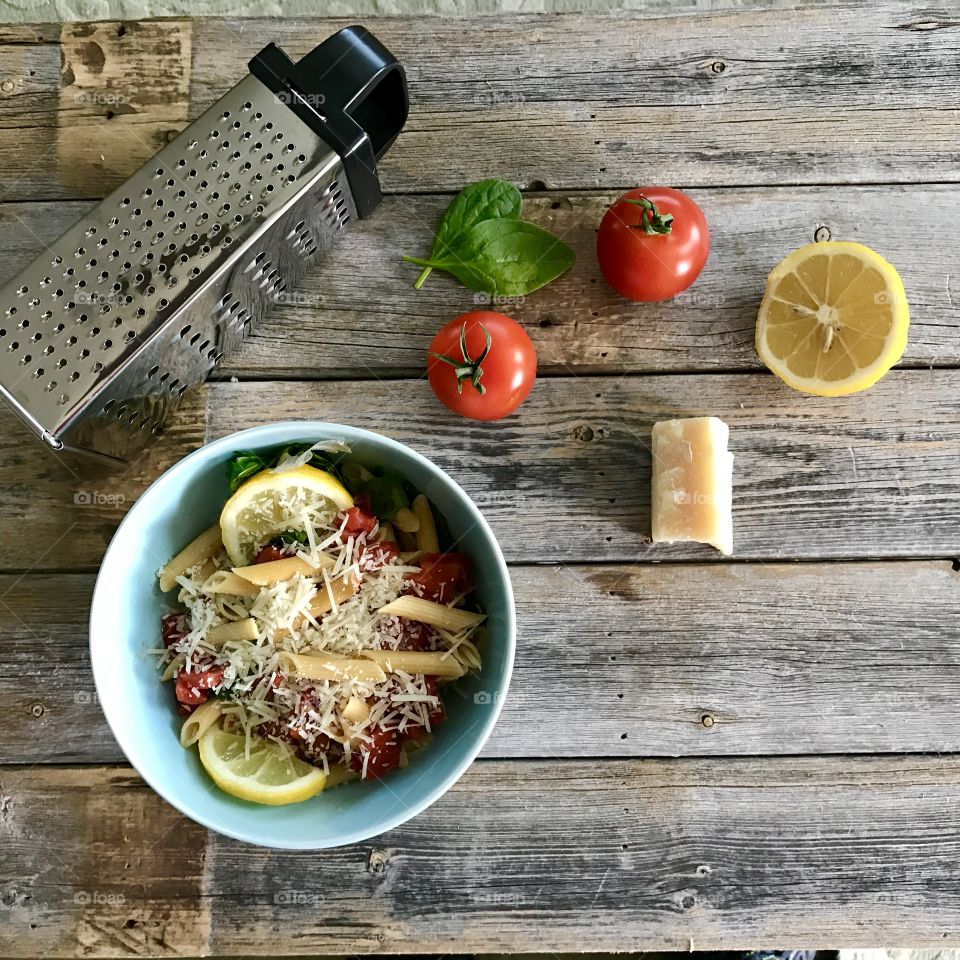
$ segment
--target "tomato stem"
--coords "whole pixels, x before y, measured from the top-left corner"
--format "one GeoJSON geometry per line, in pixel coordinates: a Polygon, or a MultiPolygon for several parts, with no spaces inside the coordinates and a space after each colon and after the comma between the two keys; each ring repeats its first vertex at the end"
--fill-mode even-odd
{"type": "Polygon", "coordinates": [[[466,330],[467,326],[465,322],[461,328],[459,341],[462,359],[431,352],[431,356],[453,367],[457,380],[458,393],[462,394],[463,382],[469,380],[480,395],[485,394],[487,388],[480,382],[483,372],[481,366],[488,354],[492,344],[492,338],[488,330],[481,323],[479,326],[485,336],[485,347],[479,356],[474,359],[470,357],[466,341],[466,330]]]}
{"type": "Polygon", "coordinates": [[[662,235],[670,234],[672,230],[673,215],[669,214],[661,215],[655,204],[645,197],[641,196],[637,198],[625,198],[625,202],[641,207],[641,222],[630,226],[635,229],[642,229],[646,234],[651,235],[657,234],[662,235]]]}

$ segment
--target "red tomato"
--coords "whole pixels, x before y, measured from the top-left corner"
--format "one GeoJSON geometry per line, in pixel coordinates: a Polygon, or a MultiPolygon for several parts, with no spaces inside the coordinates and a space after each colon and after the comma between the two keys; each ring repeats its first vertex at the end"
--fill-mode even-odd
{"type": "Polygon", "coordinates": [[[425,554],[420,560],[420,571],[406,578],[413,595],[439,603],[448,603],[469,587],[469,568],[466,553],[442,553],[440,554],[425,554]]]}
{"type": "Polygon", "coordinates": [[[189,673],[181,672],[177,678],[175,688],[175,694],[178,702],[186,706],[194,706],[204,703],[208,699],[209,691],[219,685],[222,681],[224,670],[218,667],[208,670],[189,673]]]}
{"type": "Polygon", "coordinates": [[[261,549],[256,555],[253,563],[258,564],[270,562],[287,558],[291,555],[276,545],[268,544],[261,549]]]}
{"type": "Polygon", "coordinates": [[[401,631],[401,638],[397,645],[397,650],[425,652],[430,649],[430,639],[432,635],[432,629],[426,624],[400,617],[401,631]]]}
{"type": "Polygon", "coordinates": [[[399,557],[400,552],[398,544],[394,541],[380,541],[366,546],[360,560],[360,566],[362,570],[372,572],[378,570],[399,557]]]}
{"type": "Polygon", "coordinates": [[[682,192],[666,187],[644,187],[631,190],[613,204],[603,217],[597,236],[597,254],[601,270],[608,283],[625,297],[638,301],[651,302],[669,299],[686,289],[697,279],[708,257],[710,244],[707,222],[699,206],[682,192]]]}
{"type": "Polygon", "coordinates": [[[427,373],[430,384],[437,398],[451,410],[467,418],[481,420],[497,420],[512,412],[526,399],[535,381],[537,364],[535,349],[525,330],[514,320],[498,312],[479,310],[461,315],[444,326],[433,339],[427,359],[427,373]]]}
{"type": "Polygon", "coordinates": [[[356,536],[362,533],[371,533],[377,527],[377,518],[371,513],[366,513],[358,506],[354,506],[338,515],[337,520],[338,525],[345,522],[343,529],[343,536],[356,536]]]}
{"type": "MultiPolygon", "coordinates": [[[[367,777],[379,777],[393,769],[399,766],[401,755],[401,746],[399,734],[396,730],[387,730],[378,725],[369,731],[371,742],[364,744],[363,749],[370,755],[367,764],[367,777]]],[[[364,756],[360,750],[351,755],[351,765],[355,771],[362,772],[364,756]]]]}
{"type": "MultiPolygon", "coordinates": [[[[425,676],[424,680],[427,693],[438,698],[436,706],[428,706],[427,710],[431,731],[439,724],[446,719],[444,704],[438,693],[438,682],[435,676],[425,676]]],[[[409,738],[420,743],[427,735],[426,726],[419,724],[407,726],[406,734],[409,738]]]]}
{"type": "Polygon", "coordinates": [[[190,628],[188,614],[172,612],[165,615],[161,620],[162,639],[165,646],[169,647],[181,641],[189,632],[190,628]]]}
{"type": "Polygon", "coordinates": [[[370,515],[374,515],[374,511],[372,505],[372,500],[370,494],[366,492],[361,492],[353,495],[354,505],[360,509],[363,512],[370,515]]]}

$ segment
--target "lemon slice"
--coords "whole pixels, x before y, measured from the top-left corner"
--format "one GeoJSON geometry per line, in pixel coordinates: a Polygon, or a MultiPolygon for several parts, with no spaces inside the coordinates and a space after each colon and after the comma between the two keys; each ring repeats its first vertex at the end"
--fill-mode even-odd
{"type": "Polygon", "coordinates": [[[224,505],[220,519],[223,544],[233,565],[244,566],[253,561],[253,547],[288,529],[303,530],[303,516],[306,511],[314,518],[328,510],[331,514],[353,507],[353,499],[339,481],[329,473],[306,465],[297,468],[275,472],[268,470],[261,471],[243,484],[224,505]]]}
{"type": "Polygon", "coordinates": [[[281,805],[301,802],[314,796],[323,790],[326,780],[324,772],[296,757],[291,749],[277,742],[258,738],[252,740],[249,756],[245,754],[246,737],[228,732],[215,725],[207,730],[199,741],[199,756],[205,769],[220,789],[233,796],[256,803],[270,805],[281,805]]]}
{"type": "Polygon", "coordinates": [[[804,245],[781,261],[770,274],[756,324],[756,350],[767,367],[793,389],[821,396],[841,396],[861,391],[875,384],[901,358],[907,341],[909,310],[903,286],[896,269],[873,250],[858,243],[829,241],[804,245]]]}

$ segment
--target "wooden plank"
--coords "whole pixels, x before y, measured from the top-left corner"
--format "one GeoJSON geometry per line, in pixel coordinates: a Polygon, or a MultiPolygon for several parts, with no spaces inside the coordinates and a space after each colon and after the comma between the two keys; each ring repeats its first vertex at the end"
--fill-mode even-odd
{"type": "MultiPolygon", "coordinates": [[[[520,652],[501,717],[483,755],[488,758],[707,756],[882,752],[960,752],[960,681],[952,667],[960,657],[960,596],[957,577],[948,562],[892,564],[514,567],[520,652]]],[[[0,577],[0,644],[0,699],[6,705],[0,735],[0,763],[107,763],[123,760],[104,720],[92,685],[87,648],[87,609],[93,578],[81,575],[0,577]]],[[[491,703],[504,692],[491,690],[491,703]]]]}
{"type": "Polygon", "coordinates": [[[144,489],[161,473],[204,442],[204,394],[202,390],[185,396],[183,405],[157,443],[128,464],[114,469],[58,457],[4,406],[0,419],[0,499],[4,505],[0,514],[0,548],[2,569],[24,572],[86,568],[95,570],[121,518],[144,489]]]}
{"type": "Polygon", "coordinates": [[[717,415],[730,423],[734,465],[734,558],[771,560],[958,556],[960,544],[953,505],[960,471],[960,402],[955,371],[895,371],[869,391],[843,400],[814,398],[794,392],[769,375],[552,378],[540,381],[520,411],[500,423],[484,424],[458,419],[437,403],[426,381],[378,383],[272,383],[265,403],[264,386],[253,383],[216,383],[208,387],[208,438],[213,438],[269,420],[321,419],[369,427],[410,444],[433,459],[463,485],[493,525],[506,556],[513,562],[556,562],[690,559],[719,560],[716,551],[698,544],[649,544],[649,435],[654,421],[680,416],[717,415]]]}
{"type": "MultiPolygon", "coordinates": [[[[957,75],[943,69],[944,39],[952,19],[891,0],[864,2],[839,5],[770,5],[761,10],[715,9],[664,17],[557,15],[431,19],[400,17],[378,20],[377,33],[408,68],[413,110],[402,140],[382,165],[385,183],[392,192],[458,188],[468,181],[495,174],[522,184],[566,188],[609,188],[649,181],[698,184],[957,181],[957,75]]],[[[170,96],[156,126],[150,109],[145,121],[151,132],[185,112],[194,117],[245,74],[247,60],[271,39],[298,57],[350,20],[286,18],[282,20],[204,20],[193,23],[189,102],[180,95],[181,79],[169,84],[155,65],[182,20],[143,25],[100,51],[122,62],[104,69],[104,77],[135,75],[126,62],[146,64],[136,86],[148,93],[126,92],[136,124],[141,102],[162,103],[151,91],[165,89],[170,96]]],[[[30,177],[12,188],[9,198],[98,197],[120,181],[120,169],[66,171],[54,152],[36,153],[30,143],[54,143],[71,129],[82,139],[103,126],[104,114],[66,112],[57,104],[61,80],[46,73],[39,91],[27,93],[12,115],[0,100],[0,129],[13,124],[23,130],[21,153],[10,135],[7,170],[32,165],[30,177]]],[[[34,43],[33,27],[23,26],[19,43],[34,43]]],[[[129,158],[128,173],[139,164],[137,153],[129,158]]]]}
{"type": "MultiPolygon", "coordinates": [[[[817,226],[827,226],[835,237],[863,242],[885,254],[902,272],[913,318],[904,367],[960,364],[960,296],[955,296],[954,250],[960,248],[960,188],[918,187],[707,189],[693,193],[712,225],[712,255],[694,288],[665,304],[634,304],[618,296],[603,280],[595,260],[595,230],[613,194],[552,194],[527,197],[524,215],[562,236],[576,249],[577,263],[569,274],[524,300],[512,299],[498,307],[525,325],[537,348],[540,374],[734,370],[760,367],[753,344],[756,314],[767,272],[790,250],[813,239],[817,226]],[[890,209],[924,209],[924,230],[939,239],[935,245],[904,243],[891,239],[890,209]]],[[[388,197],[373,218],[350,229],[333,252],[307,276],[218,374],[260,378],[420,376],[432,334],[456,313],[489,304],[448,277],[436,273],[419,292],[411,288],[417,271],[399,261],[402,254],[427,252],[437,222],[450,198],[446,196],[388,197]]],[[[87,210],[88,202],[0,204],[0,280],[9,279],[87,210]]]]}
{"type": "Polygon", "coordinates": [[[381,838],[337,850],[312,853],[269,852],[216,837],[182,819],[124,768],[1,769],[5,863],[0,948],[7,957],[37,953],[50,957],[177,954],[267,956],[302,954],[537,952],[588,946],[591,950],[752,948],[759,942],[794,942],[822,948],[886,941],[933,947],[960,937],[960,911],[955,893],[960,879],[960,761],[956,757],[840,758],[722,761],[480,762],[439,802],[411,822],[381,838]]]}
{"type": "Polygon", "coordinates": [[[649,436],[653,421],[672,417],[716,414],[731,423],[735,468],[735,560],[788,560],[953,557],[960,555],[960,535],[953,510],[960,473],[960,404],[957,371],[894,371],[868,392],[841,401],[797,395],[768,375],[549,378],[541,381],[518,413],[496,425],[462,421],[438,404],[425,381],[214,383],[197,391],[163,438],[142,458],[116,474],[71,473],[7,414],[0,424],[0,571],[95,570],[113,529],[127,507],[159,472],[203,441],[268,421],[316,419],[348,423],[387,433],[431,457],[461,483],[489,519],[510,562],[559,563],[721,559],[708,546],[649,544],[649,436]]]}
{"type": "Polygon", "coordinates": [[[65,195],[85,196],[91,182],[115,186],[156,153],[186,125],[191,63],[191,25],[189,21],[138,21],[64,24],[61,39],[62,68],[57,115],[57,177],[65,195]]]}

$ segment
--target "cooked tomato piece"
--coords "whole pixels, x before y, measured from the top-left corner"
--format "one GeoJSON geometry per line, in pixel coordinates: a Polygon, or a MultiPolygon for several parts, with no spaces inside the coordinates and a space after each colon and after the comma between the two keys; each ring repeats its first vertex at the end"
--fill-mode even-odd
{"type": "Polygon", "coordinates": [[[367,546],[363,552],[360,563],[361,569],[371,572],[378,570],[398,558],[400,553],[398,544],[393,541],[381,541],[367,546]]]}
{"type": "Polygon", "coordinates": [[[165,615],[161,621],[162,640],[165,646],[169,647],[179,642],[189,633],[190,627],[189,615],[183,613],[172,612],[165,615]]]}
{"type": "Polygon", "coordinates": [[[186,706],[196,706],[205,702],[209,696],[209,691],[218,686],[222,681],[224,672],[222,668],[218,667],[208,670],[188,673],[182,671],[177,678],[175,688],[175,694],[178,702],[186,706]]]}
{"type": "Polygon", "coordinates": [[[259,564],[281,560],[291,555],[282,548],[274,544],[268,544],[262,548],[255,556],[254,563],[259,564]]]}
{"type": "Polygon", "coordinates": [[[369,731],[371,741],[365,744],[361,750],[351,754],[351,766],[357,772],[363,772],[364,752],[369,755],[366,768],[368,777],[380,777],[399,766],[401,757],[401,747],[400,736],[397,730],[387,730],[378,725],[369,731]]]}
{"type": "Polygon", "coordinates": [[[371,533],[376,529],[378,522],[376,517],[371,513],[365,511],[358,506],[354,506],[338,514],[337,524],[344,524],[342,536],[357,536],[362,533],[371,533]]]}
{"type": "Polygon", "coordinates": [[[398,650],[423,652],[430,650],[430,641],[432,634],[432,628],[424,623],[403,618],[398,618],[401,626],[401,638],[397,645],[398,650]]]}
{"type": "Polygon", "coordinates": [[[375,517],[375,512],[373,508],[371,495],[367,492],[363,492],[353,495],[354,506],[358,508],[364,513],[375,517]]]}
{"type": "MultiPolygon", "coordinates": [[[[437,704],[433,706],[428,706],[427,711],[431,731],[446,719],[446,715],[443,702],[439,695],[437,678],[432,676],[424,676],[425,687],[428,694],[437,697],[437,704]]],[[[427,726],[418,723],[407,727],[405,734],[408,738],[419,743],[428,735],[427,726]]]]}
{"type": "Polygon", "coordinates": [[[441,553],[439,554],[425,554],[420,561],[421,571],[406,578],[410,586],[409,592],[416,596],[439,603],[448,603],[469,587],[469,568],[466,553],[441,553]]]}

